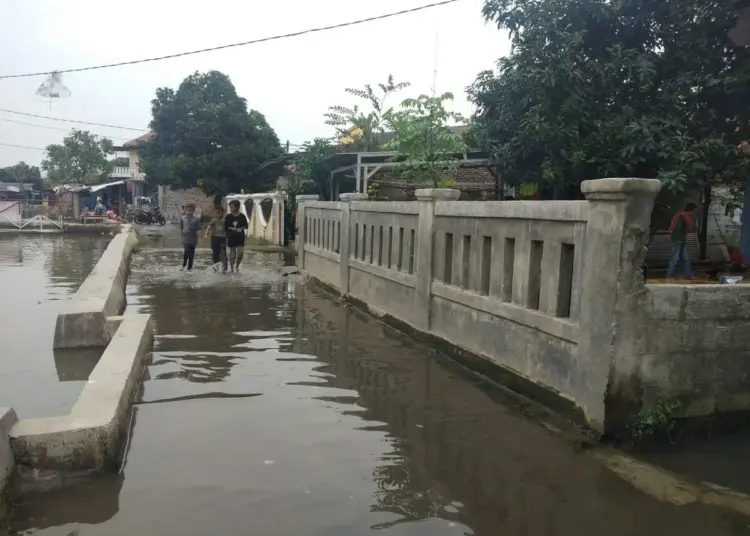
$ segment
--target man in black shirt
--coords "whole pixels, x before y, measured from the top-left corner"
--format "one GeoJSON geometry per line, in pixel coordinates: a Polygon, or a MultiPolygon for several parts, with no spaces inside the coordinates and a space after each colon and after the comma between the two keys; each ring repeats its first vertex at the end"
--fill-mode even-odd
{"type": "Polygon", "coordinates": [[[229,204],[230,213],[225,218],[225,223],[227,242],[227,246],[229,249],[229,264],[232,272],[238,271],[244,252],[245,236],[245,232],[248,228],[248,221],[245,215],[240,212],[240,202],[237,200],[232,200],[229,204]]]}

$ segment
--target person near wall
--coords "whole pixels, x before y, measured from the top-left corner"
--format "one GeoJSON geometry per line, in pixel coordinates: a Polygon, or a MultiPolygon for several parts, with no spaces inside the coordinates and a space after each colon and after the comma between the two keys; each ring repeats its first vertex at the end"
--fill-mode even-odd
{"type": "Polygon", "coordinates": [[[228,268],[227,261],[225,216],[223,207],[217,206],[215,209],[214,217],[210,222],[205,232],[205,238],[211,237],[211,244],[213,259],[213,267],[214,271],[218,271],[220,265],[222,269],[222,273],[226,273],[228,268]]]}
{"type": "Polygon", "coordinates": [[[198,235],[201,227],[200,219],[195,216],[195,205],[191,203],[187,203],[185,215],[180,218],[180,229],[184,248],[183,261],[181,270],[187,269],[188,271],[192,270],[198,239],[198,235]]]}
{"type": "Polygon", "coordinates": [[[688,233],[694,231],[694,220],[697,209],[697,205],[691,202],[687,204],[684,210],[677,213],[673,218],[670,225],[670,229],[672,244],[671,252],[666,277],[673,277],[678,265],[682,263],[683,272],[685,279],[691,279],[692,275],[691,264],[687,249],[687,241],[688,233]]]}
{"type": "Polygon", "coordinates": [[[227,246],[229,249],[229,267],[232,272],[237,272],[242,261],[246,236],[245,232],[248,230],[249,224],[245,215],[240,212],[240,202],[235,199],[229,202],[230,213],[225,218],[225,225],[227,237],[227,246]]]}

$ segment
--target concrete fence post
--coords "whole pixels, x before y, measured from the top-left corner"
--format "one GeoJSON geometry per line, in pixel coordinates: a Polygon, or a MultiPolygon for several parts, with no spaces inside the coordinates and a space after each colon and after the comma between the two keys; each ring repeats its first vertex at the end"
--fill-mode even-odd
{"type": "Polygon", "coordinates": [[[655,199],[661,187],[660,181],[652,179],[624,178],[583,181],[581,189],[589,202],[588,219],[585,239],[579,324],[578,369],[577,383],[587,420],[598,431],[607,432],[620,425],[618,416],[624,409],[618,401],[634,399],[624,391],[636,387],[627,380],[636,378],[638,357],[638,324],[642,311],[639,305],[645,289],[641,270],[649,237],[650,219],[655,199]]]}
{"type": "Polygon", "coordinates": [[[356,193],[345,193],[340,195],[341,207],[340,251],[340,284],[339,289],[342,296],[346,296],[349,292],[349,263],[351,247],[351,218],[350,201],[363,201],[369,198],[368,194],[356,193]]]}
{"type": "Polygon", "coordinates": [[[297,204],[296,220],[297,234],[296,238],[297,246],[297,265],[300,270],[305,270],[304,260],[305,256],[304,247],[307,241],[307,231],[305,211],[305,201],[317,201],[320,197],[317,195],[298,195],[295,197],[297,204]]]}
{"type": "Polygon", "coordinates": [[[434,226],[435,202],[442,201],[456,201],[460,196],[460,191],[446,188],[430,188],[428,189],[417,189],[415,193],[419,206],[417,237],[416,262],[415,272],[416,276],[416,294],[418,305],[419,316],[417,328],[426,331],[430,331],[431,288],[434,260],[433,256],[434,240],[434,226]]]}

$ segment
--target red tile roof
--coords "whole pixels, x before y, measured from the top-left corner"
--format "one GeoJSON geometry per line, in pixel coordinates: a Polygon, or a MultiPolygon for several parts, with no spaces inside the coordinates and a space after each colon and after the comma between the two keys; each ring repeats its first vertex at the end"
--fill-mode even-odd
{"type": "Polygon", "coordinates": [[[142,135],[135,139],[129,141],[123,144],[123,147],[127,149],[137,148],[137,147],[142,145],[150,140],[155,136],[155,132],[151,131],[142,135]]]}

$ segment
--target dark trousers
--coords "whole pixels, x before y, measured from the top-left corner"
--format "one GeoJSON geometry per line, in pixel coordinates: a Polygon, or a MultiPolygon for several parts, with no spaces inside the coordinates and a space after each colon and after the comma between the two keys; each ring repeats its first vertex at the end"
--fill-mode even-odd
{"type": "Polygon", "coordinates": [[[226,237],[212,236],[211,240],[212,256],[213,264],[221,262],[222,264],[223,271],[227,271],[227,258],[226,241],[226,237]]]}
{"type": "Polygon", "coordinates": [[[183,264],[183,268],[187,267],[188,270],[192,270],[194,258],[197,244],[184,244],[183,264]]]}

